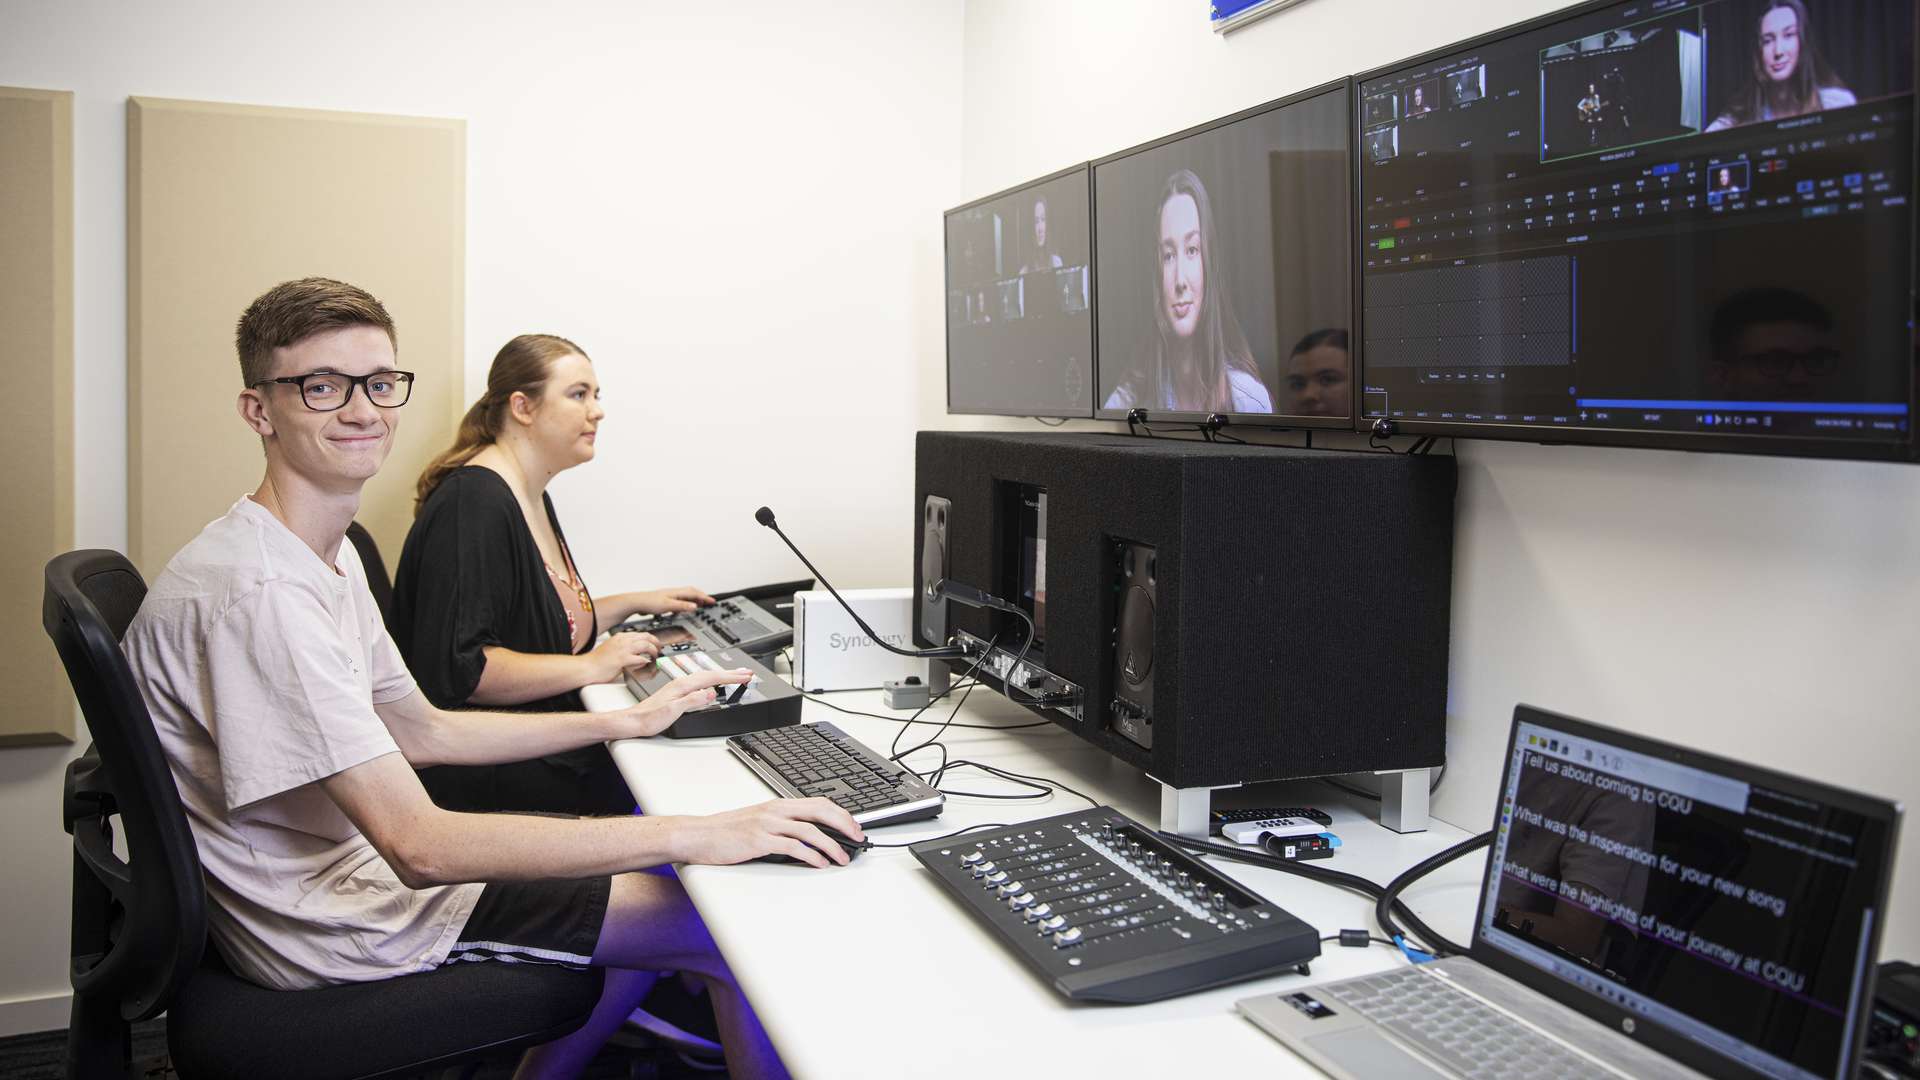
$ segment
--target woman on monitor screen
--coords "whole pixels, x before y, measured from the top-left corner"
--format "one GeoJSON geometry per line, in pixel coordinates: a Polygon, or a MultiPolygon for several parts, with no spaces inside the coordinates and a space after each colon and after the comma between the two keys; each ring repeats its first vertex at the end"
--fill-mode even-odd
{"type": "MultiPolygon", "coordinates": [[[[658,655],[659,642],[647,633],[617,633],[595,647],[599,633],[637,613],[683,612],[714,601],[704,591],[689,587],[591,597],[545,490],[554,475],[594,458],[596,430],[604,417],[593,367],[585,353],[564,337],[525,334],[506,343],[493,360],[486,391],[462,419],[453,446],[433,460],[418,480],[416,516],[397,567],[390,631],[423,692],[440,708],[508,707],[532,713],[582,710],[579,688],[620,679],[624,670],[658,655]]],[[[584,815],[632,813],[635,803],[605,747],[598,747],[502,766],[442,766],[422,771],[422,781],[442,808],[464,811],[533,811],[584,815]]]]}
{"type": "Polygon", "coordinates": [[[1048,205],[1044,197],[1035,199],[1032,205],[1031,225],[1032,239],[1028,255],[1020,270],[1022,275],[1063,267],[1063,260],[1052,245],[1048,229],[1048,205]]]}
{"type": "Polygon", "coordinates": [[[1857,98],[1825,61],[1813,39],[1809,15],[1803,0],[1766,0],[1757,23],[1750,62],[1750,78],[1706,129],[1710,132],[1854,105],[1857,98]]]}
{"type": "Polygon", "coordinates": [[[1156,333],[1133,372],[1122,379],[1109,395],[1103,408],[1196,413],[1272,413],[1271,399],[1233,310],[1225,263],[1214,258],[1217,236],[1211,203],[1196,174],[1183,168],[1169,176],[1155,204],[1152,287],[1156,333]]]}

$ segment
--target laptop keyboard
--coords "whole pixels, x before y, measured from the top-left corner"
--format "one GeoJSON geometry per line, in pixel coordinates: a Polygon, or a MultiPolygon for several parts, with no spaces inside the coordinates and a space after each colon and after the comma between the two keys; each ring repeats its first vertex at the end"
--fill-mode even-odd
{"type": "Polygon", "coordinates": [[[1345,1004],[1355,1012],[1385,1028],[1412,1047],[1463,1076],[1497,1078],[1611,1077],[1615,1075],[1467,994],[1451,988],[1440,979],[1409,968],[1319,989],[1319,995],[1345,1004]]]}

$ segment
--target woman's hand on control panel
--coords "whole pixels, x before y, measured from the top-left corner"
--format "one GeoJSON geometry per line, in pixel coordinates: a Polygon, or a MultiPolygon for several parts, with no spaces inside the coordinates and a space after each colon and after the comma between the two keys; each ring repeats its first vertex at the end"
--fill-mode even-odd
{"type": "Polygon", "coordinates": [[[604,683],[619,680],[626,669],[647,663],[660,654],[662,646],[654,635],[644,632],[622,632],[607,635],[606,639],[583,657],[587,662],[590,683],[604,683]]]}
{"type": "Polygon", "coordinates": [[[636,612],[643,614],[664,614],[689,612],[715,603],[715,599],[703,590],[692,586],[678,586],[629,594],[628,598],[636,612]]]}

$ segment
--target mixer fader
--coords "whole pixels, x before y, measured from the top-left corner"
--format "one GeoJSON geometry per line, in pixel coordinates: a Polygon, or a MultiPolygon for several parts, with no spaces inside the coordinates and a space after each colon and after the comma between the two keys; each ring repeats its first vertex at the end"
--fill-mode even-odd
{"type": "Polygon", "coordinates": [[[1029,823],[916,844],[910,849],[944,886],[1069,999],[1129,1003],[1152,1001],[1289,969],[1303,973],[1320,951],[1317,931],[1107,806],[1029,823]]]}

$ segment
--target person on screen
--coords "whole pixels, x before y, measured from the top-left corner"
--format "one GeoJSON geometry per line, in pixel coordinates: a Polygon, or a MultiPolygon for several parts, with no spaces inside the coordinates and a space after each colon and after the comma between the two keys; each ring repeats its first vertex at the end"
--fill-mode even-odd
{"type": "Polygon", "coordinates": [[[1601,97],[1596,84],[1590,83],[1587,93],[1576,103],[1580,120],[1588,126],[1589,145],[1596,145],[1599,139],[1600,126],[1604,119],[1606,104],[1601,97]]]}
{"type": "Polygon", "coordinates": [[[1814,40],[1808,11],[1803,0],[1767,0],[1757,23],[1750,62],[1750,78],[1706,129],[1710,132],[1854,105],[1858,99],[1821,55],[1814,40]]]}
{"type": "Polygon", "coordinates": [[[1841,356],[1831,340],[1835,324],[1829,311],[1811,297],[1788,289],[1757,288],[1734,294],[1716,308],[1709,329],[1711,351],[1708,375],[1715,392],[1733,401],[1803,401],[1817,398],[1821,382],[1835,371],[1841,356]]]}
{"type": "Polygon", "coordinates": [[[1032,247],[1020,271],[1022,275],[1063,267],[1062,257],[1051,247],[1048,229],[1048,207],[1044,198],[1036,198],[1032,208],[1032,247]]]}
{"type": "Polygon", "coordinates": [[[1637,911],[1646,907],[1650,872],[1643,864],[1611,852],[1596,842],[1602,839],[1645,851],[1652,849],[1656,813],[1652,804],[1568,780],[1532,765],[1522,770],[1513,803],[1540,814],[1544,820],[1581,829],[1576,834],[1531,824],[1516,814],[1510,824],[1505,855],[1510,866],[1526,869],[1558,884],[1558,888],[1521,881],[1509,873],[1499,886],[1494,917],[1497,925],[1594,966],[1603,966],[1609,941],[1638,931],[1608,917],[1598,900],[1615,902],[1637,911]]]}
{"type": "Polygon", "coordinates": [[[1215,258],[1217,232],[1211,203],[1197,175],[1183,168],[1172,174],[1162,187],[1153,224],[1152,294],[1156,333],[1134,371],[1117,384],[1105,402],[1105,408],[1198,413],[1272,413],[1272,400],[1233,309],[1225,262],[1215,258]]]}
{"type": "Polygon", "coordinates": [[[1348,332],[1344,329],[1330,328],[1312,332],[1300,340],[1291,351],[1283,376],[1283,384],[1288,399],[1285,411],[1288,415],[1344,417],[1350,415],[1350,361],[1348,332]]]}
{"type": "MultiPolygon", "coordinates": [[[[499,350],[489,371],[487,389],[466,413],[451,446],[429,464],[417,482],[417,511],[396,569],[390,630],[426,697],[438,708],[487,707],[529,714],[580,711],[582,686],[619,680],[627,668],[650,662],[661,643],[647,633],[600,634],[633,615],[687,612],[714,600],[693,586],[595,596],[589,593],[546,490],[554,475],[594,459],[597,430],[605,417],[592,364],[579,346],[555,335],[516,336],[499,350]]],[[[632,813],[635,801],[606,748],[597,744],[508,764],[444,765],[422,771],[422,781],[437,803],[447,810],[566,813],[589,816],[632,813]]],[[[528,726],[538,727],[542,717],[528,715],[528,726]]]]}
{"type": "Polygon", "coordinates": [[[1432,106],[1426,103],[1423,88],[1416,86],[1411,92],[1408,111],[1410,116],[1423,115],[1432,111],[1432,106]]]}

